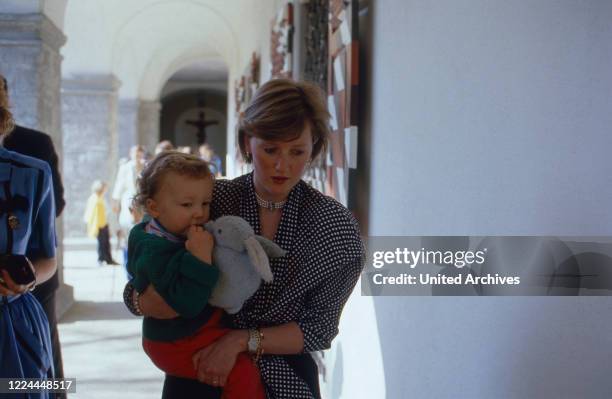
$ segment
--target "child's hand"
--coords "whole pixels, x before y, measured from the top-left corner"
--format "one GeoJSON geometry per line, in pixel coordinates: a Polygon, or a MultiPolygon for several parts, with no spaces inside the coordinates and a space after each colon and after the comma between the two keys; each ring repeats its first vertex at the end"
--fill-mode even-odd
{"type": "Polygon", "coordinates": [[[214,245],[214,238],[210,233],[203,229],[203,227],[198,225],[191,225],[187,233],[187,241],[185,242],[185,246],[188,251],[197,258],[206,263],[211,264],[212,262],[212,252],[214,245]]]}

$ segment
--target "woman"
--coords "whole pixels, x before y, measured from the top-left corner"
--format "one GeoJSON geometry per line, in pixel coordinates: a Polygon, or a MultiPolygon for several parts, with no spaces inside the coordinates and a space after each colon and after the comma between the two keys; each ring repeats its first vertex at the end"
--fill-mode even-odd
{"type": "MultiPolygon", "coordinates": [[[[321,91],[311,84],[279,79],[267,82],[259,89],[240,122],[239,143],[244,159],[253,163],[253,172],[230,181],[216,181],[211,214],[212,218],[230,214],[244,217],[258,233],[272,239],[289,253],[284,257],[270,260],[275,279],[272,283],[264,284],[231,320],[234,330],[212,345],[198,352],[195,357],[200,381],[221,388],[239,353],[247,351],[255,356],[269,398],[319,398],[318,370],[309,352],[327,349],[338,332],[339,318],[343,307],[355,285],[363,267],[364,253],[357,223],[346,208],[307,185],[301,179],[310,162],[326,149],[329,117],[321,91]]],[[[126,293],[128,307],[140,307],[145,314],[160,318],[174,317],[174,313],[151,288],[139,297],[133,295],[128,285],[126,293]]],[[[170,399],[199,389],[186,381],[167,376],[163,396],[170,399]]]]}
{"type": "MultiPolygon", "coordinates": [[[[56,270],[55,249],[55,211],[50,166],[45,162],[4,149],[0,145],[0,253],[5,254],[25,255],[34,262],[36,283],[42,283],[50,278],[56,270]]],[[[40,305],[30,292],[32,285],[21,285],[14,282],[4,268],[0,274],[3,282],[0,282],[0,378],[34,378],[53,377],[53,362],[48,321],[40,305]]],[[[7,92],[0,88],[0,141],[12,128],[12,117],[8,107],[7,92]]],[[[40,393],[29,397],[49,398],[49,393],[40,393]]]]}

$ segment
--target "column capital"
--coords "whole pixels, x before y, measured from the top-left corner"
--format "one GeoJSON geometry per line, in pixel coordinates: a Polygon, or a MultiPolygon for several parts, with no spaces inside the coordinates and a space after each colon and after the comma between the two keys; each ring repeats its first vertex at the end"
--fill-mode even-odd
{"type": "Polygon", "coordinates": [[[12,46],[37,45],[41,43],[48,46],[53,50],[58,51],[66,42],[66,37],[61,30],[54,25],[49,18],[42,14],[0,14],[0,45],[5,46],[12,46]]]}
{"type": "Polygon", "coordinates": [[[156,100],[140,100],[140,106],[147,111],[160,111],[161,109],[161,102],[156,100]]]}
{"type": "Polygon", "coordinates": [[[73,75],[62,80],[62,92],[69,94],[86,94],[93,95],[97,94],[102,95],[116,95],[121,84],[120,80],[114,74],[83,74],[81,75],[73,75]]]}

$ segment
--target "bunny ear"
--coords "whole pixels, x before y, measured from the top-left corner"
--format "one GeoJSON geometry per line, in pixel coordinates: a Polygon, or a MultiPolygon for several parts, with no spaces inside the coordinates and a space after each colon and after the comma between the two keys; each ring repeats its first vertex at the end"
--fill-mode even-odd
{"type": "Polygon", "coordinates": [[[273,277],[269,263],[269,260],[264,250],[259,242],[253,237],[250,237],[245,240],[245,246],[250,260],[254,266],[259,275],[262,277],[265,282],[272,282],[273,277]]]}

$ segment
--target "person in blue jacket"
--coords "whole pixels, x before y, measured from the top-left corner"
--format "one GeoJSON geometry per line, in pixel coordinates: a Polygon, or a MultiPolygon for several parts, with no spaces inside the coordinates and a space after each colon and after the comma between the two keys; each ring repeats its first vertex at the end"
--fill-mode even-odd
{"type": "MultiPolygon", "coordinates": [[[[55,207],[50,166],[46,162],[7,150],[0,146],[0,254],[24,255],[33,260],[37,285],[52,277],[56,270],[55,250],[56,246],[55,223],[55,207]]],[[[40,304],[31,293],[32,285],[20,285],[14,282],[3,268],[0,272],[1,281],[0,286],[0,378],[37,378],[54,377],[53,361],[48,320],[40,304]]],[[[9,109],[6,91],[0,87],[0,144],[5,135],[10,132],[13,126],[12,116],[9,109]]],[[[54,396],[47,392],[41,392],[34,394],[28,394],[30,398],[49,398],[54,396]]]]}
{"type": "MultiPolygon", "coordinates": [[[[45,133],[15,124],[13,130],[3,138],[2,145],[5,149],[36,158],[48,163],[51,169],[54,195],[56,218],[60,217],[65,206],[64,191],[58,156],[51,137],[45,133]]],[[[56,378],[64,378],[60,341],[57,324],[56,303],[56,293],[60,287],[59,274],[57,270],[52,277],[42,284],[38,284],[33,294],[42,306],[49,321],[54,361],[54,369],[56,378]]],[[[4,83],[4,89],[8,94],[9,88],[5,79],[0,79],[0,85],[4,83]]],[[[57,399],[65,398],[67,396],[58,394],[57,399]]]]}

